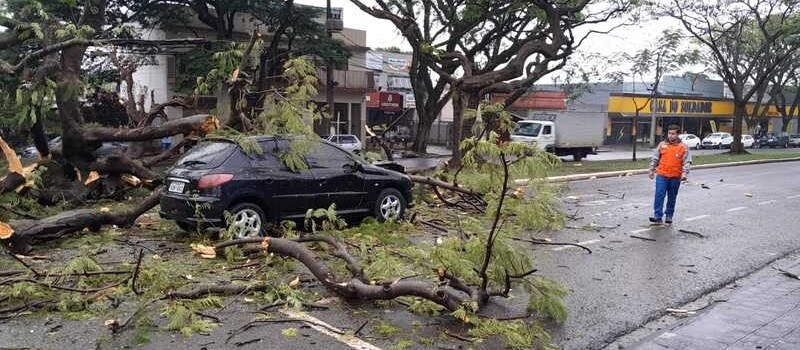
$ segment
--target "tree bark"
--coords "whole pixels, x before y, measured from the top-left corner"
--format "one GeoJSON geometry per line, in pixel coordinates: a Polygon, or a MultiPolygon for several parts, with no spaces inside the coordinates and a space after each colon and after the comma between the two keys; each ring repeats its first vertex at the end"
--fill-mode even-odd
{"type": "MultiPolygon", "coordinates": [[[[440,279],[447,284],[435,283],[414,279],[398,279],[381,283],[371,284],[365,282],[366,278],[353,271],[363,271],[356,261],[350,257],[341,245],[336,246],[334,237],[301,237],[297,240],[270,237],[264,238],[250,238],[223,242],[213,247],[213,254],[204,257],[224,256],[224,247],[247,244],[260,243],[262,248],[268,252],[285,257],[290,257],[299,261],[330,291],[343,298],[351,300],[388,300],[403,296],[414,296],[428,300],[444,307],[451,311],[457,310],[466,302],[473,301],[477,303],[479,308],[483,306],[491,293],[466,285],[457,278],[444,271],[440,272],[440,279]],[[301,242],[319,241],[334,244],[337,251],[333,255],[344,259],[348,264],[348,269],[355,277],[347,279],[339,279],[321,257],[301,242]]],[[[204,250],[201,254],[209,253],[204,250]]]]}
{"type": "Polygon", "coordinates": [[[219,127],[219,122],[214,116],[206,114],[199,114],[179,119],[171,120],[159,126],[147,126],[131,129],[127,129],[100,127],[79,130],[81,137],[87,141],[93,142],[116,141],[146,141],[179,134],[187,135],[194,133],[206,134],[211,132],[219,127]]]}
{"type": "Polygon", "coordinates": [[[734,140],[731,146],[731,153],[734,154],[746,153],[742,144],[741,139],[743,127],[743,123],[744,117],[746,113],[746,102],[739,101],[735,101],[734,112],[733,135],[734,140]]]}
{"type": "Polygon", "coordinates": [[[125,155],[113,155],[90,164],[89,169],[91,171],[96,171],[101,174],[113,174],[117,175],[124,174],[130,174],[143,179],[157,179],[159,176],[155,174],[148,169],[144,167],[144,165],[129,158],[125,155]]]}
{"type": "Polygon", "coordinates": [[[88,228],[93,231],[98,231],[103,225],[116,225],[122,227],[131,227],[137,218],[158,204],[160,192],[157,190],[143,201],[139,206],[128,211],[114,213],[106,210],[82,209],[66,211],[56,215],[38,220],[12,220],[9,224],[14,231],[10,236],[2,240],[12,251],[24,254],[28,253],[33,249],[32,245],[38,242],[43,242],[57,239],[69,234],[88,228]]]}
{"type": "Polygon", "coordinates": [[[460,141],[462,137],[463,119],[465,104],[463,92],[457,87],[452,87],[453,91],[452,93],[453,113],[452,136],[453,147],[452,148],[452,156],[447,165],[452,169],[460,167],[462,155],[460,148],[460,141]]]}
{"type": "Polygon", "coordinates": [[[463,187],[429,177],[422,176],[416,175],[408,175],[413,182],[443,188],[452,191],[461,193],[479,198],[482,198],[482,195],[478,193],[463,187]]]}
{"type": "Polygon", "coordinates": [[[34,144],[39,154],[40,158],[45,158],[50,156],[50,150],[48,140],[46,136],[41,118],[37,118],[36,122],[30,127],[31,136],[34,142],[34,144]]]}
{"type": "Polygon", "coordinates": [[[432,117],[428,115],[429,111],[421,110],[417,110],[418,119],[418,123],[416,129],[416,134],[415,139],[412,145],[412,151],[419,154],[423,154],[427,153],[427,146],[431,131],[432,125],[436,118],[436,116],[432,117]]]}

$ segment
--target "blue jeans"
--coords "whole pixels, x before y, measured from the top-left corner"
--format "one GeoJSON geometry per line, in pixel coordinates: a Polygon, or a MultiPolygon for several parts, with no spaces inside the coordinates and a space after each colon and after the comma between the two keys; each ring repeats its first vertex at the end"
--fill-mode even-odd
{"type": "Polygon", "coordinates": [[[657,174],[656,179],[656,184],[654,204],[654,217],[657,219],[661,219],[664,215],[670,219],[672,218],[675,210],[676,199],[681,182],[681,178],[667,178],[657,174]],[[667,196],[666,211],[664,213],[664,197],[667,196]]]}

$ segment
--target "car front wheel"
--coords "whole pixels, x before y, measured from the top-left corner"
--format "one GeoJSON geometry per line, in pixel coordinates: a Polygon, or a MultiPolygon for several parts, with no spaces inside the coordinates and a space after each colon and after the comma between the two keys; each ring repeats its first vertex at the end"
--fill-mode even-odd
{"type": "Polygon", "coordinates": [[[382,190],[377,198],[374,210],[374,213],[377,219],[382,222],[392,220],[397,220],[403,217],[407,204],[405,199],[401,193],[394,189],[390,188],[382,190]]]}
{"type": "Polygon", "coordinates": [[[229,210],[230,216],[227,229],[232,233],[234,238],[241,239],[241,238],[262,237],[266,222],[266,217],[262,209],[257,205],[250,203],[239,203],[229,210]]]}

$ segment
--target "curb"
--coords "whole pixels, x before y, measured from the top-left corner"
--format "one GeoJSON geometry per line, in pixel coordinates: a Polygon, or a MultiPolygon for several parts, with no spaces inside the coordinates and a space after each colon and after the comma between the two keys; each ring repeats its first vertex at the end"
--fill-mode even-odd
{"type": "MultiPolygon", "coordinates": [[[[646,174],[650,171],[647,169],[637,169],[635,170],[628,170],[569,175],[550,177],[546,178],[546,182],[553,183],[589,180],[603,178],[627,176],[646,174]]],[[[800,157],[794,157],[796,158],[773,159],[751,160],[747,161],[720,163],[707,164],[692,166],[690,170],[716,168],[737,166],[746,165],[800,161],[800,157]]],[[[526,184],[530,179],[519,179],[514,181],[518,184],[526,184]]]]}

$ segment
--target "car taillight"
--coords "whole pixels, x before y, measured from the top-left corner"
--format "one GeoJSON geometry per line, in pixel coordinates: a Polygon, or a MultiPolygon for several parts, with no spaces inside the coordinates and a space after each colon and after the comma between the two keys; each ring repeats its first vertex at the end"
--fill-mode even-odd
{"type": "Polygon", "coordinates": [[[223,184],[228,182],[233,179],[233,174],[211,174],[209,175],[205,175],[200,178],[198,182],[198,189],[209,189],[217,187],[223,184]]]}

